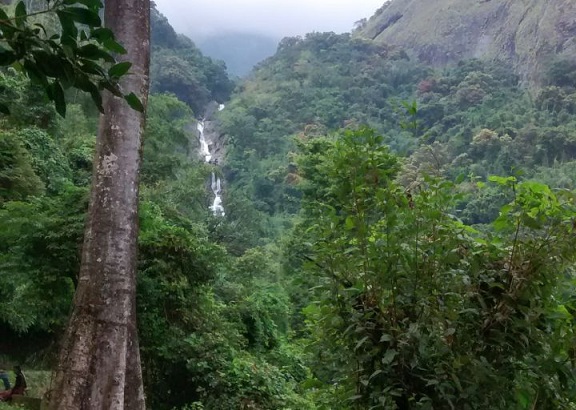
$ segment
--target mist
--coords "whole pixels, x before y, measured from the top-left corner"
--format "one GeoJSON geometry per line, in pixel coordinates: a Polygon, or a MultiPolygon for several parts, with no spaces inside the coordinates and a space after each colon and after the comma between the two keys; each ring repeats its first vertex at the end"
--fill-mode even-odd
{"type": "Polygon", "coordinates": [[[356,21],[370,17],[386,0],[205,0],[201,1],[179,0],[155,0],[158,10],[167,17],[170,23],[177,31],[197,39],[223,32],[247,32],[263,34],[278,38],[288,36],[303,35],[309,32],[333,31],[338,33],[351,31],[356,21]]]}

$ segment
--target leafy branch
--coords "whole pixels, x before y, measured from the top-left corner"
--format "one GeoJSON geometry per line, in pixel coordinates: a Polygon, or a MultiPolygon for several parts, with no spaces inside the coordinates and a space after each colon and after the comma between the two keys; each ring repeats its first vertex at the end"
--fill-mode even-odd
{"type": "MultiPolygon", "coordinates": [[[[57,112],[64,117],[66,113],[65,89],[75,88],[89,93],[98,109],[103,112],[101,91],[107,90],[116,96],[124,98],[132,108],[143,112],[143,107],[139,99],[134,93],[124,94],[120,85],[120,79],[128,73],[132,63],[126,61],[118,62],[115,56],[127,53],[124,47],[115,40],[113,32],[103,26],[98,11],[104,6],[100,0],[59,0],[52,3],[46,0],[49,7],[45,10],[28,14],[25,3],[21,1],[16,5],[13,16],[9,16],[4,9],[0,8],[0,66],[10,66],[26,74],[31,80],[44,88],[50,100],[54,102],[57,112]],[[55,14],[61,26],[52,33],[45,27],[29,18],[42,14],[55,14]]],[[[0,102],[0,113],[9,114],[9,108],[5,102],[0,102]]]]}

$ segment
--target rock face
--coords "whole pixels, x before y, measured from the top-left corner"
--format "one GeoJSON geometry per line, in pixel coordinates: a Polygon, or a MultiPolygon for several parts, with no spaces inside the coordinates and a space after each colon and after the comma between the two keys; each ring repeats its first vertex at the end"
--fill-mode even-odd
{"type": "Polygon", "coordinates": [[[216,121],[206,120],[204,123],[204,131],[205,137],[208,142],[213,164],[222,166],[224,164],[225,154],[226,154],[224,137],[218,128],[216,121]]]}
{"type": "Polygon", "coordinates": [[[201,144],[200,132],[197,125],[201,123],[205,140],[207,144],[207,148],[211,156],[210,163],[217,165],[223,165],[226,154],[225,137],[220,130],[217,123],[214,119],[216,113],[224,107],[212,100],[206,107],[202,120],[192,120],[186,125],[185,130],[191,137],[190,142],[189,159],[204,159],[204,156],[201,144]]]}
{"type": "Polygon", "coordinates": [[[521,78],[537,85],[541,81],[543,71],[552,58],[562,58],[576,60],[576,1],[572,0],[393,0],[388,2],[354,34],[379,42],[403,47],[412,55],[422,61],[437,66],[442,66],[468,58],[500,59],[513,64],[521,78]]]}

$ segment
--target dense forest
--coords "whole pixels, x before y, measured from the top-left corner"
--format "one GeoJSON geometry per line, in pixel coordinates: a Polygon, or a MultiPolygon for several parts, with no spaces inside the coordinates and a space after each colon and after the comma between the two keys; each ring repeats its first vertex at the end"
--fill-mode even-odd
{"type": "MultiPolygon", "coordinates": [[[[506,61],[471,59],[438,69],[416,61],[408,51],[347,34],[317,33],[282,40],[275,55],[260,63],[244,80],[232,81],[223,63],[204,56],[190,39],[176,33],[165,18],[153,7],[151,82],[141,179],[138,285],[138,326],[148,408],[157,410],[288,409],[576,409],[576,294],[574,276],[576,237],[576,62],[561,57],[548,61],[539,86],[528,85],[506,61]],[[215,103],[226,107],[213,113],[218,142],[226,147],[226,158],[219,164],[203,161],[196,129],[215,103]],[[225,216],[214,215],[211,210],[210,174],[222,176],[225,216]]],[[[27,370],[50,371],[68,316],[78,276],[98,116],[89,93],[68,91],[66,116],[61,118],[43,91],[12,67],[0,71],[0,100],[11,112],[0,119],[0,363],[21,363],[27,370]]]]}

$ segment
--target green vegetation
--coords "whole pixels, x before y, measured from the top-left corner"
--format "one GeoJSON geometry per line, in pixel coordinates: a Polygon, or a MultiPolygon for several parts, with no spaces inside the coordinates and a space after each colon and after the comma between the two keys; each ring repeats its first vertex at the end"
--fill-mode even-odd
{"type": "Polygon", "coordinates": [[[565,190],[554,192],[544,184],[518,181],[513,177],[490,177],[499,190],[511,190],[513,200],[501,209],[490,230],[483,232],[462,223],[454,214],[461,196],[452,182],[430,178],[409,191],[394,181],[400,168],[397,160],[382,143],[383,139],[367,128],[354,132],[349,131],[334,139],[314,139],[304,144],[305,154],[300,160],[304,176],[304,219],[298,227],[298,254],[306,256],[299,273],[315,274],[316,285],[313,299],[304,311],[314,358],[312,367],[321,408],[444,409],[533,408],[540,402],[550,409],[573,409],[575,394],[572,371],[574,288],[574,194],[565,190]]]}
{"type": "MultiPolygon", "coordinates": [[[[0,40],[2,44],[0,51],[0,66],[5,67],[11,65],[25,73],[33,82],[42,86],[60,115],[64,116],[66,112],[65,90],[73,88],[88,93],[99,110],[103,111],[101,91],[106,89],[118,97],[122,97],[135,109],[143,111],[142,102],[132,93],[124,95],[118,82],[129,70],[132,65],[129,61],[118,62],[114,55],[125,54],[126,50],[116,41],[111,30],[103,27],[99,12],[103,5],[99,0],[85,0],[80,2],[59,1],[31,2],[18,1],[9,14],[4,6],[0,10],[0,40]]],[[[6,114],[10,112],[9,100],[0,101],[0,112],[6,114]]]]}
{"type": "MultiPolygon", "coordinates": [[[[403,409],[571,409],[575,403],[574,284],[576,149],[575,65],[561,58],[550,62],[542,89],[526,91],[513,71],[501,63],[470,60],[440,71],[411,61],[403,51],[345,35],[326,33],[283,39],[275,56],[262,63],[228,100],[233,86],[222,65],[202,55],[190,40],[176,34],[163,16],[153,9],[153,93],[149,99],[142,174],[137,302],[141,351],[148,405],[157,410],[212,409],[310,410],[403,409]],[[228,154],[222,169],[198,159],[194,120],[204,115],[211,100],[228,105],[216,118],[226,141],[228,154]],[[224,176],[226,218],[212,216],[208,183],[212,171],[224,176]]],[[[33,395],[41,395],[49,385],[46,369],[53,364],[56,344],[66,323],[79,268],[97,116],[90,93],[68,92],[66,118],[60,118],[48,97],[13,68],[0,72],[0,96],[12,102],[12,115],[0,118],[0,349],[7,363],[23,363],[33,395]]]]}
{"type": "MultiPolygon", "coordinates": [[[[537,91],[521,88],[518,77],[510,68],[500,63],[470,60],[440,71],[411,61],[402,51],[343,35],[314,33],[304,38],[288,38],[283,40],[276,55],[261,65],[250,79],[246,80],[219,118],[229,143],[225,178],[251,199],[258,211],[275,216],[296,213],[299,208],[300,193],[295,187],[299,177],[294,161],[295,139],[321,135],[339,128],[353,128],[364,123],[381,133],[393,151],[406,158],[399,177],[404,185],[417,184],[423,173],[455,179],[460,174],[468,177],[459,184],[462,189],[475,191],[474,181],[493,174],[512,175],[522,170],[525,178],[534,178],[558,187],[574,188],[575,178],[570,170],[576,157],[574,129],[576,125],[575,107],[571,104],[576,92],[570,81],[574,65],[560,59],[552,63],[546,77],[547,86],[537,91]]],[[[506,199],[499,194],[492,202],[489,189],[461,204],[462,218],[473,223],[490,222],[506,199]]]]}
{"type": "Polygon", "coordinates": [[[233,82],[228,78],[225,65],[220,61],[215,61],[203,55],[193,42],[186,37],[177,34],[169,24],[166,18],[153,8],[151,12],[151,25],[152,53],[150,70],[151,74],[151,92],[156,93],[172,93],[190,106],[198,118],[203,117],[205,106],[212,101],[222,102],[227,101],[234,86],[233,82]]]}

